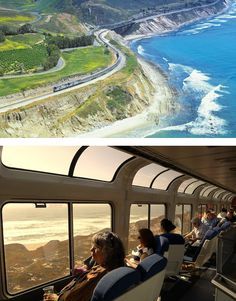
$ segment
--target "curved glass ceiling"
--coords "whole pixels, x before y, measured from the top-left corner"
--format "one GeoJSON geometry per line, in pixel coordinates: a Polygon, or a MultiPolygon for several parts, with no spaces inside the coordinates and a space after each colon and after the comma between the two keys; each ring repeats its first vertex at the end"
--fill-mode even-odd
{"type": "Polygon", "coordinates": [[[4,146],[2,150],[2,163],[8,167],[28,170],[59,174],[64,175],[68,175],[69,170],[71,162],[74,156],[81,147],[69,146],[13,146],[4,146]]]}
{"type": "Polygon", "coordinates": [[[168,170],[162,173],[157,177],[153,183],[152,188],[164,190],[167,190],[171,182],[177,178],[183,175],[183,174],[180,173],[173,170],[168,170]]]}
{"type": "Polygon", "coordinates": [[[195,190],[196,189],[200,186],[206,183],[204,182],[199,180],[199,181],[193,183],[188,186],[185,191],[186,194],[193,194],[195,190]]]}
{"type": "Polygon", "coordinates": [[[151,184],[153,180],[157,175],[166,170],[168,170],[167,168],[154,163],[153,163],[141,168],[136,174],[133,180],[132,185],[140,186],[145,187],[150,187],[151,184]]]}
{"type": "Polygon", "coordinates": [[[178,192],[183,193],[185,192],[186,187],[194,182],[198,181],[197,180],[193,178],[186,180],[183,182],[181,184],[178,189],[178,192]]]}
{"type": "Polygon", "coordinates": [[[122,163],[129,159],[134,157],[126,153],[110,147],[96,146],[88,147],[80,156],[76,164],[73,176],[86,178],[104,181],[112,181],[117,170],[122,163]]]}

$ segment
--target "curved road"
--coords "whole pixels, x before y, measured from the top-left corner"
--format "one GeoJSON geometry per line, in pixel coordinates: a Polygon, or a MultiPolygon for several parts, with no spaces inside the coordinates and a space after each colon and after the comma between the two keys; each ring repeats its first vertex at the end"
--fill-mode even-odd
{"type": "Polygon", "coordinates": [[[79,88],[87,86],[109,77],[124,67],[126,62],[126,58],[124,54],[119,50],[117,49],[107,41],[104,37],[107,33],[109,31],[105,30],[102,30],[96,33],[96,35],[98,40],[102,43],[108,46],[114,52],[118,54],[118,56],[116,62],[111,66],[103,70],[83,78],[83,83],[82,83],[78,85],[67,88],[57,92],[54,92],[39,96],[19,99],[19,100],[11,104],[4,105],[0,105],[0,113],[6,112],[13,109],[19,108],[26,105],[42,100],[46,99],[49,97],[63,94],[71,91],[76,90],[79,88]]]}

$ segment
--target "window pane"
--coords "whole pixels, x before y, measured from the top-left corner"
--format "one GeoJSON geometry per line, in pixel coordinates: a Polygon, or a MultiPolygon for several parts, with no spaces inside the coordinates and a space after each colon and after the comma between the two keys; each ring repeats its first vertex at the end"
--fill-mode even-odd
{"type": "Polygon", "coordinates": [[[175,232],[178,233],[182,233],[182,213],[183,205],[176,205],[175,212],[175,218],[174,223],[176,227],[175,232]]]}
{"type": "Polygon", "coordinates": [[[157,178],[154,182],[152,188],[160,189],[165,190],[167,190],[168,187],[171,182],[176,178],[182,175],[181,173],[171,170],[169,170],[163,173],[159,176],[157,178]]]}
{"type": "Polygon", "coordinates": [[[70,271],[69,262],[68,227],[68,208],[67,204],[47,204],[47,208],[36,208],[34,204],[18,204],[8,203],[3,208],[3,226],[4,244],[6,268],[7,284],[8,292],[14,294],[32,287],[69,275],[70,271]]]}
{"type": "Polygon", "coordinates": [[[193,178],[189,179],[185,181],[179,186],[178,191],[178,192],[183,193],[184,193],[185,190],[187,186],[194,182],[198,181],[197,180],[193,178]]]}
{"type": "Polygon", "coordinates": [[[214,193],[213,198],[218,198],[220,195],[221,194],[226,191],[222,189],[214,193]]]}
{"type": "Polygon", "coordinates": [[[73,176],[93,179],[105,181],[111,181],[113,178],[115,173],[120,165],[127,160],[132,157],[132,156],[124,152],[108,147],[96,146],[98,147],[90,147],[85,150],[80,157],[77,162],[73,176]]]}
{"type": "Polygon", "coordinates": [[[191,228],[191,221],[192,215],[191,217],[192,206],[190,205],[184,205],[184,206],[183,210],[184,208],[183,223],[183,234],[185,234],[189,232],[190,232],[191,228]]]}
{"type": "Polygon", "coordinates": [[[153,163],[154,164],[150,164],[140,169],[136,174],[133,180],[132,186],[133,185],[135,185],[145,187],[150,187],[150,185],[153,179],[160,173],[165,170],[167,170],[168,169],[164,167],[153,163]]]}
{"type": "Polygon", "coordinates": [[[216,188],[216,187],[212,185],[210,185],[205,187],[201,190],[200,195],[201,196],[206,197],[209,192],[209,191],[213,191],[211,190],[216,188]]]}
{"type": "Polygon", "coordinates": [[[90,256],[91,240],[94,234],[98,232],[103,231],[111,230],[111,216],[112,218],[111,210],[111,206],[108,204],[73,204],[73,213],[74,241],[74,245],[75,263],[79,265],[83,262],[83,260],[90,256]]]}
{"type": "Polygon", "coordinates": [[[155,235],[160,234],[160,222],[164,217],[165,219],[166,214],[165,205],[161,204],[150,205],[150,229],[153,233],[155,235]]]}
{"type": "Polygon", "coordinates": [[[198,186],[202,185],[206,183],[202,181],[198,181],[196,182],[195,182],[188,186],[188,187],[185,192],[185,193],[189,194],[193,194],[193,193],[197,187],[200,187],[198,186]]]}
{"type": "Polygon", "coordinates": [[[79,149],[79,147],[58,147],[54,146],[50,147],[46,146],[9,146],[4,146],[2,153],[2,160],[3,164],[9,167],[30,170],[52,173],[66,175],[68,175],[70,165],[73,158],[75,154],[79,149]]]}
{"type": "Polygon", "coordinates": [[[130,210],[130,216],[129,233],[129,237],[128,252],[130,253],[132,249],[136,247],[139,243],[138,239],[137,241],[138,234],[138,230],[142,228],[148,228],[148,205],[144,204],[140,205],[136,204],[132,204],[130,210]]]}

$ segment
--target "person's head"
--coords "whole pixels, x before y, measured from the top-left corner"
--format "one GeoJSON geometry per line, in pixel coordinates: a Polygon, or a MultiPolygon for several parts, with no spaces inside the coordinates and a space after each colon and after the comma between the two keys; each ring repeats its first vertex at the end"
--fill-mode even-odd
{"type": "Polygon", "coordinates": [[[209,209],[207,212],[206,210],[206,218],[209,220],[213,219],[212,218],[212,213],[209,209]]]}
{"type": "Polygon", "coordinates": [[[201,219],[197,217],[196,217],[192,219],[191,222],[193,226],[193,227],[198,228],[200,227],[201,223],[201,219]]]}
{"type": "Polygon", "coordinates": [[[90,250],[93,258],[98,264],[104,267],[108,270],[112,270],[119,267],[124,266],[125,250],[122,242],[118,236],[118,235],[112,232],[106,231],[108,232],[99,233],[94,235],[92,239],[92,246],[90,250]]]}
{"type": "Polygon", "coordinates": [[[221,212],[227,213],[227,209],[223,207],[221,210],[221,212]]]}
{"type": "Polygon", "coordinates": [[[174,230],[176,227],[170,220],[166,219],[162,219],[160,223],[161,227],[161,231],[167,233],[168,233],[174,230]]]}
{"type": "Polygon", "coordinates": [[[138,239],[140,240],[140,244],[144,247],[152,248],[155,249],[155,245],[156,245],[154,236],[151,230],[150,230],[146,228],[139,229],[139,234],[138,239]]]}

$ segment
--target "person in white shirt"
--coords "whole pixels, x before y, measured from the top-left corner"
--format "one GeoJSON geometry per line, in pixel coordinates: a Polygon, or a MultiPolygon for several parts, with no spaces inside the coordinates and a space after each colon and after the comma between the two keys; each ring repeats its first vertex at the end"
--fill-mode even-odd
{"type": "Polygon", "coordinates": [[[187,240],[190,245],[195,246],[199,246],[204,236],[208,229],[208,227],[204,224],[201,222],[200,218],[196,217],[191,220],[193,227],[192,231],[191,231],[183,237],[187,240]]]}

